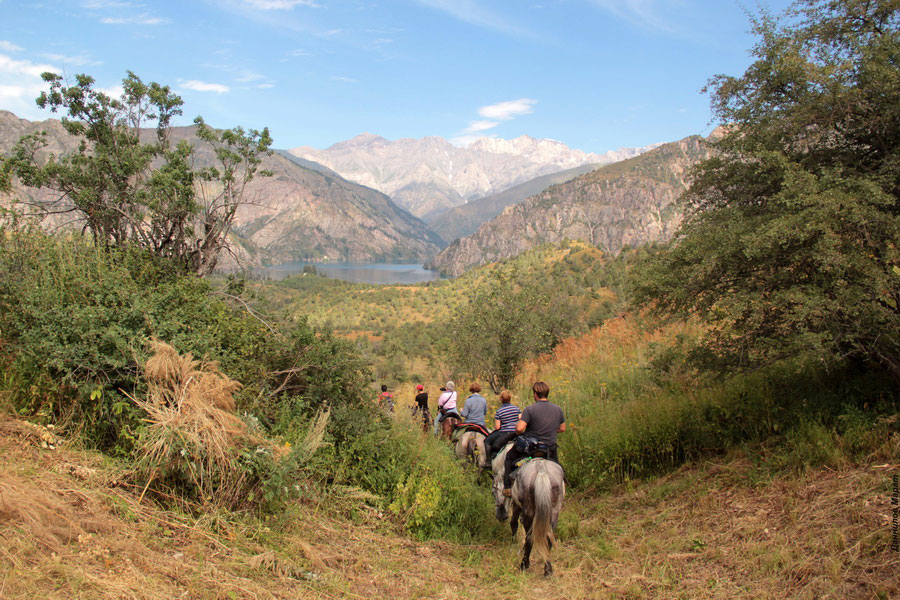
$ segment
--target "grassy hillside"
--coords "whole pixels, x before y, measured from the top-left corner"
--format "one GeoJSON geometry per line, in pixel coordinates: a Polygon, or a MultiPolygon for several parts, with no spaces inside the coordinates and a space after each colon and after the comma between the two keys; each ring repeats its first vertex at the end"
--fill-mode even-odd
{"type": "Polygon", "coordinates": [[[446,358],[441,342],[453,334],[445,325],[457,311],[466,306],[476,291],[490,282],[495,271],[499,269],[514,271],[522,278],[522,285],[540,281],[568,295],[578,307],[578,320],[572,323],[572,332],[583,331],[612,314],[618,304],[617,295],[609,288],[619,283],[616,277],[618,267],[608,267],[602,251],[581,242],[566,242],[541,247],[509,261],[476,269],[454,280],[440,280],[414,285],[386,286],[353,283],[310,275],[299,275],[281,281],[253,284],[253,292],[262,311],[282,314],[289,319],[305,317],[312,326],[329,328],[340,336],[357,341],[377,363],[378,377],[398,382],[414,377],[444,378],[453,374],[453,365],[441,364],[446,358]]]}

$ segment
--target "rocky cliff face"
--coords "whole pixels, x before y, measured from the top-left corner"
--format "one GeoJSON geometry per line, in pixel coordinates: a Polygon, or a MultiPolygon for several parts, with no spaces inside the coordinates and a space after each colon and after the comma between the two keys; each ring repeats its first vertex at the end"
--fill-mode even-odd
{"type": "Polygon", "coordinates": [[[499,215],[506,207],[520,202],[554,185],[568,181],[580,175],[594,170],[601,165],[590,164],[538,177],[493,195],[474,200],[446,211],[428,223],[432,230],[448,243],[452,243],[455,239],[467,236],[476,232],[480,225],[499,215]]]}
{"type": "MultiPolygon", "coordinates": [[[[256,178],[246,187],[245,203],[237,213],[232,244],[235,254],[244,260],[269,264],[306,259],[352,261],[421,261],[433,256],[443,243],[425,224],[392,202],[390,198],[375,190],[345,180],[329,169],[282,152],[277,152],[264,160],[262,167],[273,172],[273,176],[256,178]]],[[[0,152],[6,152],[16,143],[21,135],[40,130],[47,131],[49,146],[42,154],[52,153],[58,155],[73,151],[78,142],[69,136],[57,121],[30,122],[0,110],[0,152]]],[[[193,127],[173,129],[173,140],[190,139],[197,149],[196,162],[200,167],[211,162],[213,153],[195,136],[193,127]]],[[[57,197],[50,191],[19,188],[15,198],[45,201],[57,197]]]]}
{"type": "Polygon", "coordinates": [[[426,266],[456,277],[470,267],[509,258],[541,244],[569,239],[586,241],[610,253],[617,253],[626,245],[637,245],[671,238],[681,222],[681,213],[675,201],[686,188],[685,173],[693,164],[709,156],[710,152],[698,135],[662,146],[638,157],[603,167],[561,184],[553,186],[521,203],[507,207],[499,216],[484,224],[472,235],[455,241],[426,266]]]}
{"type": "Polygon", "coordinates": [[[429,221],[450,208],[464,204],[470,200],[493,194],[540,176],[590,163],[605,164],[634,156],[648,148],[627,149],[601,154],[593,154],[571,149],[560,142],[523,136],[512,140],[479,138],[466,147],[458,147],[439,137],[390,141],[371,134],[362,134],[350,140],[338,143],[324,150],[302,147],[291,150],[294,155],[326,165],[347,179],[379,190],[391,196],[393,200],[420,218],[429,221]]]}

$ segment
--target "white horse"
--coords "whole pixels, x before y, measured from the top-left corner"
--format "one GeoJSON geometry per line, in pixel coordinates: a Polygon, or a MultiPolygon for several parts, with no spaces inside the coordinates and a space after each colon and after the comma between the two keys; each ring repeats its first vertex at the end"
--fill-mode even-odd
{"type": "Polygon", "coordinates": [[[511,507],[512,515],[510,525],[512,533],[515,536],[520,520],[526,535],[520,567],[523,571],[529,568],[532,547],[544,562],[544,575],[549,576],[553,571],[550,554],[555,538],[555,534],[565,492],[564,472],[560,465],[552,461],[540,458],[532,459],[519,468],[513,483],[511,497],[503,496],[503,473],[505,456],[512,444],[508,444],[497,456],[492,463],[494,474],[493,490],[496,504],[496,515],[499,521],[505,521],[511,507]]]}
{"type": "Polygon", "coordinates": [[[486,468],[487,464],[487,458],[484,444],[485,436],[481,433],[477,431],[465,431],[460,437],[456,444],[455,449],[456,456],[461,460],[470,460],[475,463],[480,468],[486,468]]]}

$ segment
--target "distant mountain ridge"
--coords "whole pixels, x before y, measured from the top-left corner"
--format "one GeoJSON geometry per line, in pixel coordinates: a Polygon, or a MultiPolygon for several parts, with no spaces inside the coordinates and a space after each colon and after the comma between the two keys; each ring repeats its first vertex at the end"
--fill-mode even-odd
{"type": "Polygon", "coordinates": [[[500,215],[480,226],[476,233],[455,241],[425,266],[455,277],[471,267],[512,257],[544,243],[561,241],[566,239],[586,241],[610,253],[616,254],[625,246],[670,239],[680,224],[682,213],[675,201],[686,188],[686,175],[691,166],[712,155],[701,136],[692,136],[676,142],[668,143],[637,157],[602,167],[563,183],[552,186],[520,203],[506,207],[500,215]]]}
{"type": "Polygon", "coordinates": [[[392,141],[376,135],[365,133],[322,150],[306,146],[289,150],[292,154],[327,166],[347,179],[379,190],[391,196],[394,201],[428,223],[447,210],[472,200],[497,193],[540,176],[587,164],[606,164],[638,155],[656,145],[640,148],[626,148],[602,154],[588,153],[570,148],[558,141],[521,136],[512,140],[483,137],[464,147],[455,146],[443,138],[434,136],[417,139],[405,138],[392,141]]]}
{"type": "MultiPolygon", "coordinates": [[[[291,155],[284,151],[277,151],[263,161],[262,168],[272,171],[273,177],[257,177],[246,187],[244,203],[237,212],[233,236],[230,240],[231,249],[243,262],[269,264],[301,260],[327,260],[371,262],[403,261],[416,262],[432,257],[444,243],[424,223],[398,206],[386,194],[345,180],[325,166],[291,155]]],[[[7,111],[0,110],[0,153],[7,152],[22,135],[40,130],[47,131],[49,144],[45,152],[59,155],[74,151],[78,140],[68,135],[57,120],[32,122],[19,118],[7,111]]],[[[187,138],[195,144],[197,167],[211,164],[213,157],[211,150],[196,138],[194,126],[172,129],[173,142],[187,138]]],[[[55,198],[49,191],[19,188],[15,192],[21,197],[39,201],[55,198]]],[[[235,267],[223,256],[222,266],[235,267]]]]}
{"type": "Polygon", "coordinates": [[[568,181],[577,176],[599,168],[598,164],[590,164],[538,177],[493,195],[471,201],[463,205],[455,207],[443,213],[428,224],[448,244],[459,238],[474,234],[480,226],[500,214],[506,207],[520,202],[554,185],[568,181]]]}

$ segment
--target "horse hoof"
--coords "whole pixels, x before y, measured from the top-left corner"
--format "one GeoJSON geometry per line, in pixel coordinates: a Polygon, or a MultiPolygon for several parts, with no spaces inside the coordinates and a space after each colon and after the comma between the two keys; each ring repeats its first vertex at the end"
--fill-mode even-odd
{"type": "Polygon", "coordinates": [[[544,573],[544,577],[550,577],[553,573],[553,569],[551,565],[549,564],[545,564],[544,573]]]}
{"type": "Polygon", "coordinates": [[[526,571],[529,567],[530,566],[529,563],[523,561],[520,565],[519,567],[520,571],[526,571]]]}

